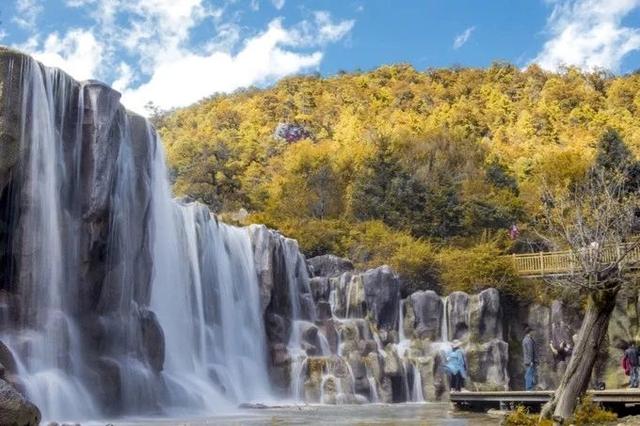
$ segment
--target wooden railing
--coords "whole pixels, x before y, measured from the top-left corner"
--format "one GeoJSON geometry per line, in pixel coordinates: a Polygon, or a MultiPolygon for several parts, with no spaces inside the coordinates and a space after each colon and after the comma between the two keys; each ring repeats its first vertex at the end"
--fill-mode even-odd
{"type": "MultiPolygon", "coordinates": [[[[514,268],[518,274],[524,277],[537,277],[559,275],[567,275],[578,271],[582,268],[576,254],[570,251],[557,251],[553,252],[542,252],[536,253],[516,254],[509,256],[512,260],[514,268]]],[[[623,261],[632,263],[633,267],[640,267],[640,248],[637,243],[626,243],[624,244],[606,246],[601,249],[590,247],[584,248],[586,256],[590,255],[598,257],[597,261],[602,264],[607,264],[612,263],[627,251],[629,251],[623,261]]]]}

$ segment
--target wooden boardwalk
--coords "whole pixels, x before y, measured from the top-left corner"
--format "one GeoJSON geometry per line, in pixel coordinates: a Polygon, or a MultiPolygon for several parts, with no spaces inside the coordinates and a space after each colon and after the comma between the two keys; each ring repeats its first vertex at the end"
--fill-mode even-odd
{"type": "MultiPolygon", "coordinates": [[[[487,410],[493,408],[499,408],[512,407],[515,405],[523,405],[538,408],[548,401],[551,397],[554,391],[495,391],[493,392],[451,392],[450,397],[451,402],[461,408],[487,410]]],[[[592,390],[588,391],[594,401],[614,410],[619,411],[623,408],[632,405],[637,405],[640,409],[640,389],[613,389],[611,390],[592,390]]]]}
{"type": "MultiPolygon", "coordinates": [[[[512,260],[515,271],[521,276],[527,278],[532,278],[548,276],[559,276],[572,274],[580,270],[580,265],[574,252],[570,251],[556,251],[552,252],[546,252],[519,254],[514,254],[510,256],[505,256],[512,260]]],[[[598,251],[598,261],[604,264],[610,263],[619,258],[620,254],[625,252],[626,250],[631,249],[625,258],[625,262],[631,262],[640,266],[640,247],[635,243],[630,243],[626,244],[607,246],[598,251]]],[[[589,247],[584,250],[592,250],[589,247]]]]}

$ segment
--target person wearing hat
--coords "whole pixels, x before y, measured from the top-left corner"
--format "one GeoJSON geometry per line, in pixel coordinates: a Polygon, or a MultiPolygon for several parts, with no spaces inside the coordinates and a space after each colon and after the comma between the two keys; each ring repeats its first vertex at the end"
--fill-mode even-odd
{"type": "Polygon", "coordinates": [[[446,362],[445,367],[448,373],[450,381],[450,390],[454,390],[460,392],[463,386],[466,375],[466,363],[463,352],[460,348],[462,343],[456,339],[451,344],[451,348],[446,355],[446,362]]]}
{"type": "Polygon", "coordinates": [[[522,341],[523,354],[523,358],[525,369],[525,390],[528,391],[534,390],[534,388],[537,383],[537,353],[536,344],[532,336],[532,328],[527,325],[524,327],[525,335],[522,341]]]}

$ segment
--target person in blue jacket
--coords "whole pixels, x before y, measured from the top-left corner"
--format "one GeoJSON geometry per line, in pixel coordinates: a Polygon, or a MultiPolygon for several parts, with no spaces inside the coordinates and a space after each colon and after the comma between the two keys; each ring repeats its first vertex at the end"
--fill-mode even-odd
{"type": "Polygon", "coordinates": [[[450,381],[450,390],[454,390],[460,392],[464,384],[467,373],[467,364],[463,353],[460,347],[462,343],[458,340],[454,340],[451,344],[451,349],[446,354],[446,362],[445,367],[448,373],[450,381]]]}

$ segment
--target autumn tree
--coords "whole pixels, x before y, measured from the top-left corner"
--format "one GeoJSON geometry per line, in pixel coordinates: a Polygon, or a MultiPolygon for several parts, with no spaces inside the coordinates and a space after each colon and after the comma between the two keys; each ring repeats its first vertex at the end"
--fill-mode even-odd
{"type": "Polygon", "coordinates": [[[579,398],[587,389],[599,349],[604,343],[609,321],[618,292],[632,280],[632,271],[636,265],[630,255],[640,248],[640,240],[635,236],[640,199],[637,189],[633,187],[633,172],[637,164],[615,131],[609,130],[601,138],[595,164],[581,182],[576,183],[564,191],[545,191],[543,195],[544,214],[540,221],[541,232],[551,247],[570,250],[572,273],[548,279],[550,283],[586,300],[586,308],[573,353],[580,356],[573,356],[550,402],[543,408],[542,417],[552,417],[559,425],[571,416],[579,398]]]}

